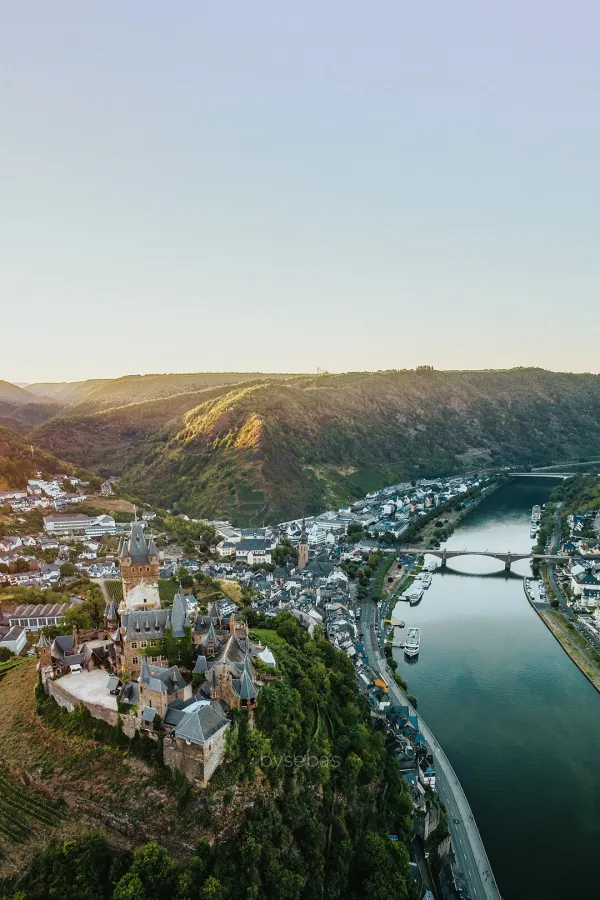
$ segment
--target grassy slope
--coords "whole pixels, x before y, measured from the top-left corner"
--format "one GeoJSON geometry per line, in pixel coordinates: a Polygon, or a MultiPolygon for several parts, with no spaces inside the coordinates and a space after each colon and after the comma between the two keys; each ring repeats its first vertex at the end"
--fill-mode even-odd
{"type": "MultiPolygon", "coordinates": [[[[116,845],[130,845],[149,840],[159,840],[175,853],[188,855],[196,837],[188,835],[189,823],[185,827],[175,799],[168,791],[157,787],[151,770],[139,760],[126,758],[122,751],[102,745],[95,741],[65,734],[46,727],[35,713],[34,688],[36,677],[36,660],[29,660],[5,676],[0,683],[0,760],[15,782],[23,781],[45,796],[64,799],[69,810],[64,822],[52,831],[52,837],[72,837],[86,827],[103,827],[116,845]]],[[[4,859],[0,861],[0,877],[20,865],[48,840],[49,834],[32,830],[30,840],[18,845],[3,846],[0,837],[0,855],[4,850],[4,859]]]]}
{"type": "Polygon", "coordinates": [[[156,503],[200,516],[232,515],[240,523],[296,515],[330,507],[393,479],[439,474],[484,462],[525,464],[594,453],[600,441],[600,376],[552,373],[531,368],[498,372],[383,372],[291,378],[284,384],[275,380],[218,389],[212,394],[185,395],[185,402],[172,400],[127,407],[92,416],[46,422],[36,433],[36,440],[56,453],[114,469],[119,455],[128,488],[156,503]]]}

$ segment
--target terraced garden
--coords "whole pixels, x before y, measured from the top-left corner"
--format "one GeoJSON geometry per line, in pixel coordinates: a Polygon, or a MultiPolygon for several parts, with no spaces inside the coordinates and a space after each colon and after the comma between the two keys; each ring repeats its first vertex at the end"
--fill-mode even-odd
{"type": "Polygon", "coordinates": [[[59,826],[64,819],[63,804],[58,801],[43,799],[25,790],[23,786],[14,784],[0,771],[0,838],[15,843],[20,843],[27,839],[40,825],[45,828],[59,826]]]}
{"type": "Polygon", "coordinates": [[[26,661],[28,657],[14,657],[4,662],[0,663],[0,681],[9,672],[26,661]]]}
{"type": "Polygon", "coordinates": [[[122,582],[119,580],[105,580],[104,584],[106,588],[108,596],[116,603],[120,603],[123,599],[123,595],[122,582]]]}

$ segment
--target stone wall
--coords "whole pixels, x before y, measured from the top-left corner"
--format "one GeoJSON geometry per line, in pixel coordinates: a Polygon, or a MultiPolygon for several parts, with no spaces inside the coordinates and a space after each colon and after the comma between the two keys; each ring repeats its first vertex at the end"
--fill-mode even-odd
{"type": "Polygon", "coordinates": [[[112,726],[116,726],[118,718],[118,713],[101,705],[88,702],[83,704],[81,699],[70,694],[60,683],[60,679],[56,680],[48,679],[45,685],[46,691],[55,701],[60,706],[72,713],[79,705],[84,705],[93,717],[103,720],[112,726]]]}
{"type": "Polygon", "coordinates": [[[67,691],[63,690],[58,681],[48,679],[46,682],[46,691],[55,701],[58,705],[66,709],[70,712],[73,712],[76,706],[79,705],[79,701],[72,697],[67,691]]]}
{"type": "Polygon", "coordinates": [[[207,782],[212,776],[217,767],[222,763],[225,755],[225,743],[227,735],[229,731],[229,726],[226,726],[212,738],[208,742],[205,746],[204,778],[207,782]]]}
{"type": "Polygon", "coordinates": [[[167,737],[164,742],[163,758],[166,765],[171,769],[177,769],[193,784],[200,787],[205,784],[204,752],[202,747],[196,744],[188,744],[184,741],[171,737],[167,737]]]}

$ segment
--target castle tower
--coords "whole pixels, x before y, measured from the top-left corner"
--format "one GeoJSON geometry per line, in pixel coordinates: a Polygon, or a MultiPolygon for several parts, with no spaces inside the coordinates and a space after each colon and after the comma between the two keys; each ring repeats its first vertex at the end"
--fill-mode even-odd
{"type": "Polygon", "coordinates": [[[40,671],[46,668],[52,667],[51,656],[51,643],[44,633],[42,632],[36,647],[38,655],[40,671]]]}
{"type": "Polygon", "coordinates": [[[132,523],[130,536],[128,540],[124,538],[120,547],[119,560],[123,590],[123,599],[119,606],[119,612],[129,612],[135,610],[160,608],[160,601],[158,588],[159,566],[158,553],[152,536],[147,544],[141,523],[136,521],[132,523]]]}
{"type": "Polygon", "coordinates": [[[304,569],[308,562],[308,537],[304,520],[303,521],[300,539],[298,546],[298,570],[300,571],[304,569]]]}
{"type": "Polygon", "coordinates": [[[111,600],[106,606],[105,610],[104,619],[105,627],[113,632],[118,626],[118,616],[115,603],[111,600]]]}

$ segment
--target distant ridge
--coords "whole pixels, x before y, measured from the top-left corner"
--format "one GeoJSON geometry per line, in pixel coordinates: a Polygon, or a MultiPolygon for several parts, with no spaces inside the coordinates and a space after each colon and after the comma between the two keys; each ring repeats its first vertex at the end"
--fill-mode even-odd
{"type": "Polygon", "coordinates": [[[589,456],[600,448],[600,376],[521,368],[504,371],[456,371],[412,370],[332,375],[273,377],[216,385],[217,376],[182,376],[204,381],[204,389],[169,394],[187,383],[174,376],[148,376],[111,382],[94,393],[95,400],[66,410],[32,432],[36,443],[57,455],[106,474],[119,474],[125,487],[162,507],[211,518],[223,517],[253,525],[335,507],[392,481],[447,474],[475,466],[540,465],[558,458],[589,456]],[[131,399],[157,390],[164,395],[142,402],[131,399]]]}

